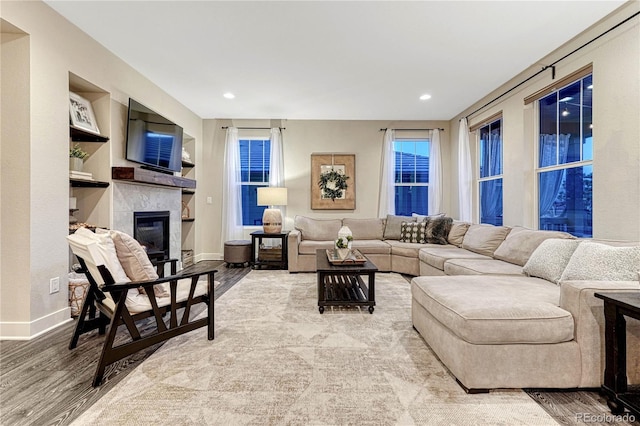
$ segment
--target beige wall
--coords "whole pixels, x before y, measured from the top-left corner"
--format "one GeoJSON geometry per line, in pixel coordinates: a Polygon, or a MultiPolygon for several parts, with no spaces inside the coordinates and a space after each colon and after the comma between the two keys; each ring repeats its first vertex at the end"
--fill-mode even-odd
{"type": "MultiPolygon", "coordinates": [[[[593,62],[593,130],[594,144],[593,229],[595,238],[640,240],[640,118],[640,40],[639,17],[635,18],[560,62],[556,66],[556,78],[559,79],[593,62]]],[[[503,118],[504,162],[504,225],[523,225],[537,229],[535,156],[536,144],[536,110],[534,105],[524,106],[524,98],[553,83],[550,69],[469,118],[469,124],[473,125],[502,110],[503,118]]],[[[458,127],[460,119],[542,69],[540,64],[550,64],[640,10],[640,2],[628,2],[607,19],[541,60],[537,64],[473,105],[451,120],[451,163],[449,179],[455,189],[458,185],[457,172],[458,127]]],[[[475,133],[470,138],[473,165],[477,164],[475,133]]],[[[476,221],[478,216],[477,187],[474,187],[474,212],[476,221]]],[[[458,197],[452,195],[451,211],[458,212],[458,197]]]]}
{"type": "MultiPolygon", "coordinates": [[[[444,211],[457,217],[457,153],[458,119],[539,70],[538,64],[447,122],[332,121],[208,120],[204,121],[39,1],[3,1],[0,18],[23,32],[23,36],[11,36],[7,25],[2,25],[2,132],[0,188],[1,274],[0,337],[32,337],[69,318],[66,283],[68,263],[67,231],[68,177],[68,95],[69,73],[75,74],[110,93],[110,162],[115,165],[123,164],[126,103],[131,96],[185,127],[185,132],[196,139],[195,155],[197,188],[195,211],[195,252],[198,260],[221,257],[221,189],[225,132],[220,127],[224,125],[269,127],[281,124],[284,129],[285,169],[290,201],[286,211],[288,228],[297,214],[321,217],[373,217],[376,211],[382,137],[381,127],[443,127],[444,211]],[[314,211],[310,209],[310,154],[316,152],[347,152],[356,154],[357,201],[355,211],[314,211]],[[49,278],[61,277],[61,292],[49,296],[49,278]]],[[[618,238],[640,240],[640,148],[639,61],[638,17],[557,65],[559,78],[593,61],[594,72],[594,233],[597,238],[618,238]]],[[[522,105],[526,96],[551,83],[550,73],[545,73],[469,119],[471,124],[501,110],[504,118],[505,224],[536,227],[534,158],[535,142],[535,111],[522,105]]],[[[638,1],[629,3],[605,22],[539,62],[550,63],[639,9],[638,1]]]]}
{"type": "MultiPolygon", "coordinates": [[[[382,128],[445,128],[441,135],[441,143],[443,147],[443,164],[449,164],[449,123],[445,121],[340,121],[318,120],[282,120],[283,145],[285,168],[285,177],[289,202],[286,208],[285,229],[292,229],[294,215],[307,215],[322,218],[377,217],[379,182],[383,135],[382,128]],[[310,168],[312,153],[353,153],[356,157],[356,210],[312,210],[310,198],[311,181],[310,168]]],[[[221,192],[216,190],[222,180],[225,133],[221,126],[252,127],[265,127],[278,126],[269,120],[205,120],[203,160],[207,163],[207,169],[198,184],[199,190],[215,200],[214,205],[203,205],[207,218],[211,217],[213,221],[204,225],[201,254],[209,259],[220,255],[223,243],[220,238],[221,214],[221,192]]],[[[269,136],[269,131],[239,130],[239,136],[269,136]]],[[[444,210],[449,208],[449,182],[444,180],[444,210]]],[[[427,132],[407,133],[401,132],[398,137],[427,136],[427,132]]]]}
{"type": "Polygon", "coordinates": [[[27,35],[11,42],[5,33],[2,39],[2,159],[14,167],[2,167],[2,304],[0,312],[0,335],[4,338],[26,338],[34,336],[69,319],[67,276],[69,259],[66,238],[68,231],[68,151],[69,147],[68,106],[69,72],[79,76],[111,94],[111,159],[123,159],[124,122],[123,112],[130,96],[135,98],[183,126],[186,132],[201,142],[203,121],[152,83],[60,16],[45,4],[38,1],[2,1],[1,19],[10,25],[3,25],[3,32],[13,25],[27,35]],[[60,276],[60,292],[49,295],[49,279],[60,276]],[[18,84],[25,86],[20,90],[13,86],[18,84]]]}

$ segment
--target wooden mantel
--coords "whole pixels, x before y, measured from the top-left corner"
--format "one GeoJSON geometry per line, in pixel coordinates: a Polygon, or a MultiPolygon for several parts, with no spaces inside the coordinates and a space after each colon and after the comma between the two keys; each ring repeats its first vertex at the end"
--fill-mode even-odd
{"type": "Polygon", "coordinates": [[[195,180],[145,169],[138,167],[112,167],[112,180],[118,180],[169,187],[184,188],[195,188],[197,184],[195,180]]]}

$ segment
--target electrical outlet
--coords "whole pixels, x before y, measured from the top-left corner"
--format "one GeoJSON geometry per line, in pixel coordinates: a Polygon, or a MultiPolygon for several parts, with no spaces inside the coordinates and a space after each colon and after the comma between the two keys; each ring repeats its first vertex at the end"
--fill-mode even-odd
{"type": "Polygon", "coordinates": [[[55,277],[50,279],[50,294],[53,294],[59,292],[60,288],[60,281],[59,277],[55,277]]]}
{"type": "Polygon", "coordinates": [[[206,203],[208,204],[212,204],[212,197],[207,197],[206,199],[206,203]]]}

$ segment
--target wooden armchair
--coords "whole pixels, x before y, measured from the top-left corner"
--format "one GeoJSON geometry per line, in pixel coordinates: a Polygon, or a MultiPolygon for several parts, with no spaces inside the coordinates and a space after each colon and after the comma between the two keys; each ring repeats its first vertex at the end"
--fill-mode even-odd
{"type": "Polygon", "coordinates": [[[93,381],[94,388],[100,385],[107,366],[138,351],[176,336],[204,326],[208,326],[208,340],[214,340],[214,279],[215,269],[194,266],[176,275],[176,261],[171,259],[171,276],[164,277],[164,261],[157,265],[158,273],[146,255],[145,251],[131,236],[115,231],[96,230],[96,234],[82,227],[68,238],[71,249],[78,259],[88,278],[89,287],[68,349],[75,348],[81,334],[98,329],[100,334],[107,334],[93,381]],[[190,319],[193,306],[199,303],[207,304],[207,316],[196,320],[190,319]],[[125,342],[116,341],[116,333],[122,324],[129,335],[125,342]],[[208,276],[206,281],[198,281],[204,275],[208,276]],[[140,332],[143,325],[146,331],[140,332]],[[152,317],[154,321],[146,320],[152,317]]]}

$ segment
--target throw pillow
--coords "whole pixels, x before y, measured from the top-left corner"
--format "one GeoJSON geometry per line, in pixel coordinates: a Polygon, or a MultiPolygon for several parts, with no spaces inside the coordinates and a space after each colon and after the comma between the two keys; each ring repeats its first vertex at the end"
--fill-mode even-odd
{"type": "Polygon", "coordinates": [[[449,217],[438,217],[436,218],[430,218],[426,223],[425,238],[425,242],[433,244],[448,245],[448,237],[453,223],[453,219],[449,217]]]}
{"type": "Polygon", "coordinates": [[[386,240],[390,239],[395,240],[399,240],[401,235],[401,226],[404,221],[408,223],[412,222],[416,222],[416,218],[414,217],[403,216],[387,215],[383,237],[386,240]]]}
{"type": "Polygon", "coordinates": [[[461,248],[463,241],[464,237],[469,228],[471,224],[467,222],[459,221],[454,220],[451,227],[448,237],[448,243],[456,246],[461,248]]]}
{"type": "Polygon", "coordinates": [[[542,241],[533,252],[523,267],[523,272],[529,276],[538,277],[557,284],[560,280],[562,275],[574,252],[580,243],[580,240],[570,239],[557,239],[553,238],[542,241]]]}
{"type": "MultiPolygon", "coordinates": [[[[98,265],[104,264],[111,274],[116,283],[125,283],[131,281],[126,274],[121,265],[117,256],[114,242],[108,232],[97,228],[95,233],[83,227],[75,231],[75,234],[83,237],[90,241],[95,241],[97,250],[102,259],[94,259],[98,265]]],[[[100,281],[101,277],[95,277],[98,282],[100,281]]]]}
{"type": "Polygon", "coordinates": [[[403,242],[412,243],[424,243],[425,239],[425,232],[426,222],[401,222],[401,231],[399,241],[403,242]]]}
{"type": "Polygon", "coordinates": [[[445,216],[445,213],[440,213],[433,215],[423,215],[415,213],[412,213],[412,217],[415,217],[417,222],[421,222],[436,218],[443,217],[445,216]]]}
{"type": "Polygon", "coordinates": [[[561,281],[572,280],[622,281],[634,281],[638,278],[637,273],[640,262],[640,246],[628,247],[617,247],[591,242],[582,242],[575,251],[561,277],[561,281]]]}
{"type": "MultiPolygon", "coordinates": [[[[155,268],[149,259],[145,250],[137,240],[125,233],[119,231],[111,230],[110,233],[115,245],[118,258],[127,276],[133,281],[142,281],[157,280],[159,277],[155,268]]],[[[170,297],[169,285],[166,283],[154,285],[154,292],[157,297],[170,297]]],[[[139,288],[140,293],[145,293],[144,288],[139,288]]]]}

